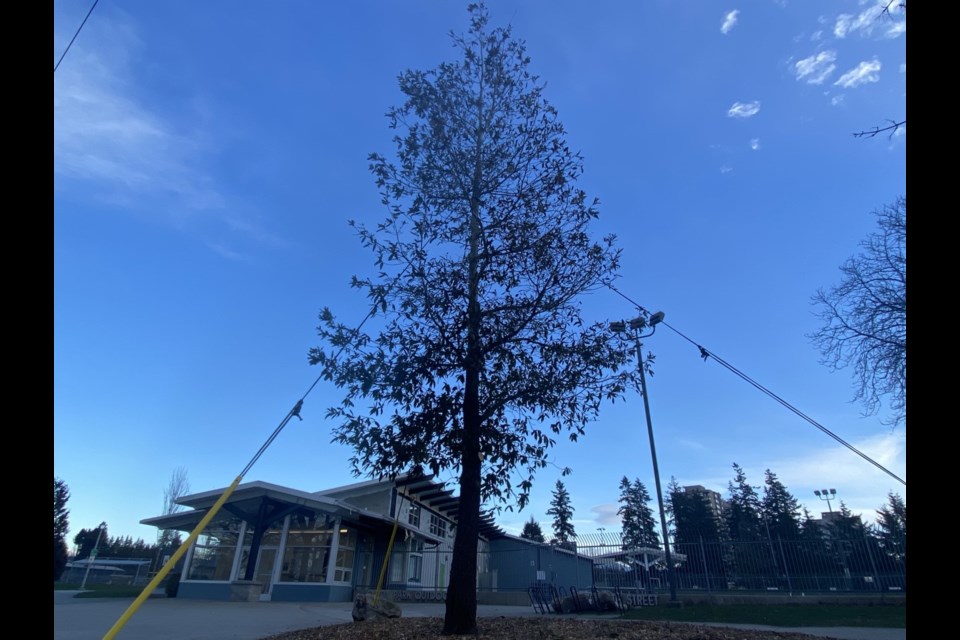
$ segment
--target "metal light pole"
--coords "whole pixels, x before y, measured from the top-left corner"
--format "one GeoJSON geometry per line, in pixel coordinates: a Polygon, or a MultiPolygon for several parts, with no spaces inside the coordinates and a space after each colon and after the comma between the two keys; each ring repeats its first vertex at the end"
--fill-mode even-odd
{"type": "Polygon", "coordinates": [[[651,315],[649,321],[642,316],[633,319],[627,322],[610,322],[610,329],[615,332],[622,332],[626,330],[627,326],[634,331],[638,364],[641,381],[641,389],[649,438],[655,483],[662,529],[665,558],[667,566],[670,589],[670,599],[672,603],[677,602],[676,573],[671,556],[668,530],[660,479],[651,417],[643,362],[641,338],[645,338],[653,335],[656,325],[664,319],[664,312],[658,312],[651,315]],[[648,335],[640,336],[640,330],[646,326],[650,326],[652,330],[648,335]]]}
{"type": "Polygon", "coordinates": [[[822,500],[825,500],[827,503],[829,512],[832,513],[832,508],[830,504],[830,500],[835,499],[837,489],[833,488],[828,489],[814,490],[815,495],[822,500]]]}
{"type": "Polygon", "coordinates": [[[81,586],[81,590],[85,589],[85,587],[90,570],[92,562],[96,559],[98,546],[103,530],[106,526],[106,522],[102,522],[98,527],[98,533],[94,547],[87,559],[87,566],[81,586]]]}

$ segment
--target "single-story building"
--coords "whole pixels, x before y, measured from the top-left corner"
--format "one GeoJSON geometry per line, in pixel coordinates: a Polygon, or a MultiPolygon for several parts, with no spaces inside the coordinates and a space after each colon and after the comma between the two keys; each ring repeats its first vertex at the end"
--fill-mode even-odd
{"type": "MultiPolygon", "coordinates": [[[[431,477],[403,475],[395,479],[372,480],[311,493],[260,481],[241,483],[185,556],[177,597],[226,600],[243,599],[344,602],[352,600],[356,591],[373,591],[380,583],[393,600],[443,600],[448,585],[459,498],[431,477]]],[[[525,601],[527,588],[539,580],[588,589],[593,580],[588,557],[504,534],[488,512],[481,517],[477,584],[479,593],[514,593],[519,603],[525,601]]],[[[184,496],[177,502],[190,510],[141,520],[143,524],[190,533],[227,488],[184,496]]]]}

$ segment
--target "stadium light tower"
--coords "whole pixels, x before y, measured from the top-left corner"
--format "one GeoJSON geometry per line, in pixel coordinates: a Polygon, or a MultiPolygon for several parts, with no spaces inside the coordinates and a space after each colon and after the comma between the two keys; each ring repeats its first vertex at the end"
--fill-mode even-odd
{"type": "Polygon", "coordinates": [[[835,499],[836,493],[836,488],[831,488],[827,489],[814,490],[815,495],[822,500],[826,501],[828,505],[828,509],[831,514],[832,512],[832,508],[830,502],[831,500],[835,499]]]}
{"type": "Polygon", "coordinates": [[[656,325],[664,320],[664,312],[656,312],[650,316],[649,320],[641,316],[628,321],[611,322],[609,328],[616,333],[625,332],[628,328],[632,330],[634,334],[645,414],[650,446],[663,538],[665,559],[667,566],[670,589],[670,599],[672,603],[677,603],[677,592],[675,568],[672,561],[670,549],[669,536],[660,479],[651,417],[643,363],[641,339],[652,336],[656,329],[656,325]],[[640,335],[640,331],[648,326],[652,329],[647,335],[640,335]]]}

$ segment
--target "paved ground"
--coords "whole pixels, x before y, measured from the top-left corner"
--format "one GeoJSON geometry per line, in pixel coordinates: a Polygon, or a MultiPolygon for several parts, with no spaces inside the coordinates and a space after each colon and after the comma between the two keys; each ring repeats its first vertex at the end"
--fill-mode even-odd
{"type": "MultiPolygon", "coordinates": [[[[280,632],[351,621],[351,603],[340,603],[224,602],[161,597],[148,599],[117,636],[117,640],[257,640],[280,632]]],[[[74,598],[76,591],[54,591],[54,640],[100,640],[133,602],[133,598],[74,598]]],[[[780,628],[757,625],[718,625],[720,626],[800,632],[816,636],[838,638],[846,640],[906,640],[906,629],[842,628],[780,628]]],[[[482,617],[538,615],[529,607],[480,605],[477,614],[482,617]]],[[[429,616],[443,617],[443,604],[402,603],[403,615],[408,617],[429,616]]]]}

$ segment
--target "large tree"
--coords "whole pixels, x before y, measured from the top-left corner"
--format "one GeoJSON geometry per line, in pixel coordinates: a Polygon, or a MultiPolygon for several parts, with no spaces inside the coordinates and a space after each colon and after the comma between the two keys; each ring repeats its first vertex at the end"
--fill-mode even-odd
{"type": "Polygon", "coordinates": [[[741,466],[734,462],[732,466],[735,472],[735,477],[728,485],[729,497],[725,513],[727,528],[730,537],[733,541],[750,542],[763,538],[762,506],[760,498],[753,486],[749,484],[745,472],[741,466]]]}
{"type": "Polygon", "coordinates": [[[550,507],[545,513],[554,517],[552,524],[554,536],[550,543],[571,550],[576,550],[575,540],[577,536],[572,522],[574,511],[569,493],[566,489],[562,481],[558,480],[551,498],[550,507]]]}
{"type": "Polygon", "coordinates": [[[828,290],[819,290],[812,300],[819,308],[818,314],[823,324],[811,337],[821,352],[823,363],[835,370],[852,366],[854,381],[854,399],[862,403],[867,415],[879,413],[884,398],[889,399],[890,421],[897,425],[905,419],[906,409],[906,197],[899,197],[893,203],[875,212],[878,228],[861,243],[862,251],[841,265],[841,282],[828,290]]]}
{"type": "Polygon", "coordinates": [[[546,541],[540,524],[531,516],[529,520],[525,523],[522,531],[520,537],[526,539],[537,542],[543,543],[546,541]]]}
{"type": "MultiPolygon", "coordinates": [[[[183,508],[177,501],[182,497],[188,494],[190,490],[190,486],[187,469],[180,465],[172,471],[163,495],[163,515],[173,514],[183,508]]],[[[181,543],[181,536],[177,530],[164,529],[157,532],[157,542],[155,546],[155,569],[159,569],[162,565],[164,555],[172,554],[181,543]]]]}
{"type": "Polygon", "coordinates": [[[762,504],[762,512],[771,536],[787,540],[795,540],[799,538],[801,527],[800,515],[801,511],[797,500],[771,470],[767,468],[765,475],[764,494],[762,504]]]}
{"type": "Polygon", "coordinates": [[[427,71],[406,71],[398,79],[405,101],[387,113],[395,135],[395,160],[373,153],[369,162],[389,215],[373,229],[356,224],[361,242],[375,254],[376,277],[355,277],[352,285],[366,292],[378,331],[372,335],[338,322],[329,308],[322,311],[319,332],[325,345],[310,351],[310,362],[322,365],[326,377],[345,390],[344,400],[328,412],[337,422],[334,440],[354,447],[353,471],[381,477],[408,471],[438,474],[445,468],[459,473],[460,500],[444,627],[445,633],[472,633],[476,626],[477,547],[481,504],[487,499],[514,500],[523,508],[536,470],[544,467],[555,436],[566,432],[574,441],[598,412],[602,399],[619,397],[634,376],[628,343],[609,340],[605,322],[585,323],[580,310],[580,296],[611,282],[620,258],[610,236],[597,243],[588,235],[588,224],[598,216],[597,204],[575,185],[583,170],[580,156],[569,149],[556,111],[543,97],[543,83],[530,73],[524,45],[506,28],[489,28],[486,8],[470,4],[471,24],[468,34],[451,38],[461,58],[427,71]]]}
{"type": "Polygon", "coordinates": [[[891,492],[888,496],[888,504],[877,511],[878,516],[877,521],[877,535],[884,552],[889,556],[898,560],[905,560],[906,546],[906,507],[904,499],[898,494],[891,492]]]}
{"type": "Polygon", "coordinates": [[[622,525],[622,544],[625,549],[638,548],[660,548],[660,538],[656,531],[656,523],[653,512],[649,505],[651,498],[645,486],[638,478],[631,483],[625,475],[620,482],[620,492],[618,513],[621,517],[622,525]]]}
{"type": "Polygon", "coordinates": [[[53,577],[54,581],[60,578],[66,566],[68,558],[68,552],[66,544],[66,537],[69,527],[69,511],[66,506],[70,496],[69,489],[64,481],[55,477],[53,489],[54,500],[53,505],[53,552],[54,556],[53,577]]]}
{"type": "Polygon", "coordinates": [[[76,548],[75,559],[84,559],[90,556],[94,549],[97,549],[98,553],[103,550],[106,543],[109,539],[109,536],[106,523],[102,521],[98,527],[90,530],[83,528],[75,535],[73,541],[76,548]]]}

